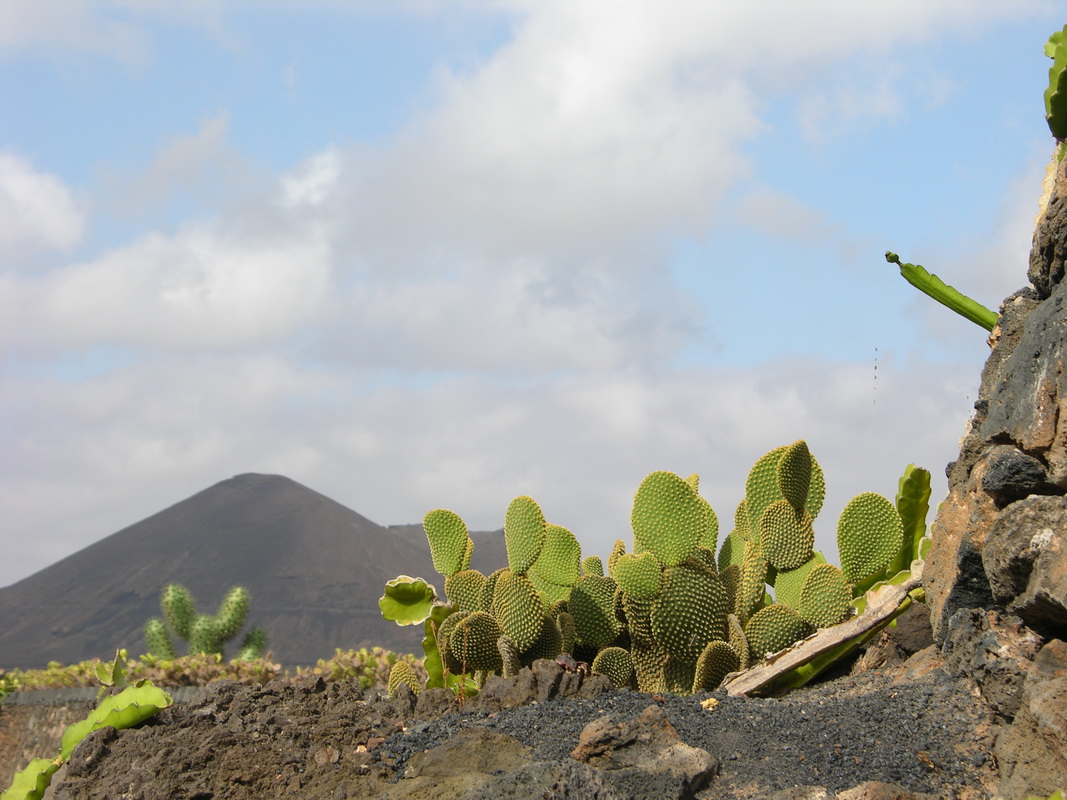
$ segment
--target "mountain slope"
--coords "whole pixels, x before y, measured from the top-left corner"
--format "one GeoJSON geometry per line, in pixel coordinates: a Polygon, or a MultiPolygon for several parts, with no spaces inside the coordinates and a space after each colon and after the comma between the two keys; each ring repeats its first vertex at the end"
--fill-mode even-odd
{"type": "MultiPolygon", "coordinates": [[[[0,589],[0,667],[40,667],[52,659],[66,663],[107,655],[122,646],[135,655],[145,652],[142,628],[148,617],[159,616],[159,593],[168,582],[180,582],[191,591],[202,613],[214,613],[229,586],[244,585],[252,595],[248,626],[264,627],[275,659],[285,665],[309,664],[332,655],[334,650],[379,645],[400,651],[420,652],[421,629],[401,628],[381,618],[377,604],[385,582],[401,574],[425,576],[442,591],[444,583],[433,569],[420,525],[386,529],[340,504],[283,476],[249,473],[226,480],[99,541],[13,585],[0,589]]],[[[501,534],[476,534],[475,563],[491,570],[505,563],[501,534]]]]}

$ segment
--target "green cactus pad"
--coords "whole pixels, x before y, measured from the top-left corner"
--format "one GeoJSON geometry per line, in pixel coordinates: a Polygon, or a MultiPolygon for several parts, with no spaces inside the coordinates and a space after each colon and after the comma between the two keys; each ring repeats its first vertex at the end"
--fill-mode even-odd
{"type": "Polygon", "coordinates": [[[568,611],[562,611],[553,616],[561,635],[560,652],[569,654],[573,653],[576,637],[576,628],[573,617],[568,611]]]}
{"type": "Polygon", "coordinates": [[[604,576],[586,575],[579,578],[572,590],[568,605],[569,611],[575,622],[576,634],[576,643],[598,650],[611,644],[622,630],[622,626],[615,613],[615,602],[614,597],[617,585],[613,579],[604,576]]]}
{"type": "Polygon", "coordinates": [[[467,568],[469,557],[467,553],[469,538],[467,526],[461,518],[453,512],[445,509],[435,509],[426,514],[423,521],[423,526],[430,549],[434,568],[442,575],[449,575],[467,568]]]}
{"type": "Polygon", "coordinates": [[[811,482],[812,472],[812,458],[806,442],[802,440],[798,440],[784,450],[778,463],[777,470],[777,481],[779,491],[784,499],[796,510],[803,509],[807,498],[811,482]]]}
{"type": "Polygon", "coordinates": [[[745,506],[747,539],[759,539],[759,523],[763,513],[770,504],[782,496],[778,486],[778,463],[785,451],[786,447],[779,447],[762,456],[752,467],[746,481],[745,506]]]}
{"type": "Polygon", "coordinates": [[[169,694],[149,682],[139,685],[126,687],[119,694],[105,697],[99,704],[86,718],[68,726],[63,733],[59,756],[63,760],[68,760],[75,747],[90,733],[100,728],[111,726],[118,730],[131,727],[145,721],[162,709],[171,705],[173,701],[169,694]]]}
{"type": "Polygon", "coordinates": [[[770,653],[776,653],[790,646],[811,633],[814,628],[802,618],[796,610],[781,604],[772,604],[762,609],[752,616],[744,626],[744,632],[749,644],[750,656],[754,663],[760,662],[770,653]]]}
{"type": "Polygon", "coordinates": [[[717,557],[717,565],[720,572],[724,571],[728,566],[733,565],[741,566],[743,564],[746,539],[740,536],[735,529],[724,540],[717,557]]]}
{"type": "Polygon", "coordinates": [[[545,617],[545,609],[541,597],[533,583],[526,576],[503,571],[496,580],[493,602],[490,608],[493,616],[498,621],[503,634],[509,638],[520,652],[530,647],[541,633],[542,622],[545,617]]]}
{"type": "Polygon", "coordinates": [[[780,571],[776,574],[774,584],[775,598],[776,602],[797,608],[803,583],[813,568],[820,564],[826,564],[825,558],[820,552],[815,551],[807,562],[796,569],[780,571]]]}
{"type": "Polygon", "coordinates": [[[250,597],[248,592],[244,587],[234,586],[226,595],[215,618],[215,633],[224,641],[233,638],[245,623],[250,603],[250,597]]]}
{"type": "Polygon", "coordinates": [[[470,568],[470,563],[473,555],[474,543],[470,538],[468,538],[465,545],[464,554],[459,564],[459,569],[456,571],[464,571],[470,568]]]}
{"type": "Polygon", "coordinates": [[[714,640],[706,645],[697,661],[692,688],[692,692],[709,692],[717,689],[726,675],[739,669],[738,653],[726,642],[721,640],[714,640]]]}
{"type": "Polygon", "coordinates": [[[698,500],[704,513],[705,519],[704,533],[698,544],[710,550],[714,553],[717,549],[718,543],[719,527],[718,518],[708,501],[698,495],[698,500]]]}
{"type": "Polygon", "coordinates": [[[740,621],[736,615],[732,614],[727,614],[727,628],[728,632],[727,641],[730,646],[735,652],[738,658],[738,670],[745,670],[749,668],[751,660],[748,641],[740,621]]]}
{"type": "Polygon", "coordinates": [[[645,477],[635,494],[631,517],[635,540],[652,553],[666,566],[676,566],[684,561],[706,535],[707,519],[699,498],[690,485],[672,472],[656,471],[645,477]]]}
{"type": "Polygon", "coordinates": [[[545,539],[540,553],[530,569],[531,576],[535,575],[537,580],[568,587],[573,586],[580,573],[581,547],[574,535],[567,529],[557,525],[549,524],[545,526],[545,539]]]}
{"type": "Polygon", "coordinates": [[[398,661],[393,664],[389,674],[388,685],[388,696],[395,697],[401,685],[407,685],[410,690],[416,695],[420,694],[422,688],[418,679],[411,665],[406,661],[398,661]]]}
{"type": "Polygon", "coordinates": [[[741,565],[731,564],[724,569],[720,571],[719,575],[727,594],[727,606],[732,614],[738,603],[738,596],[741,587],[742,573],[741,565]]]}
{"type": "Polygon", "coordinates": [[[760,540],[764,556],[770,565],[777,570],[790,570],[801,566],[811,558],[815,535],[811,519],[802,507],[798,511],[787,499],[783,498],[770,504],[766,509],[760,520],[760,540]]]}
{"type": "Polygon", "coordinates": [[[842,512],[838,524],[837,539],[842,571],[846,580],[854,584],[879,572],[883,571],[900,549],[903,536],[903,529],[900,515],[890,501],[880,495],[868,491],[851,499],[842,512]]]}
{"type": "Polygon", "coordinates": [[[177,656],[164,622],[158,618],[152,618],[145,625],[144,635],[149,653],[159,658],[166,659],[173,659],[177,656]]]}
{"type": "Polygon", "coordinates": [[[676,694],[684,695],[690,693],[694,680],[696,664],[694,660],[683,660],[668,656],[663,672],[664,678],[664,690],[676,694]]]}
{"type": "Polygon", "coordinates": [[[660,647],[635,646],[631,647],[630,653],[634,663],[635,672],[639,691],[646,692],[658,692],[666,690],[664,673],[668,659],[667,655],[660,647]]]}
{"type": "Polygon", "coordinates": [[[222,651],[223,639],[219,633],[216,618],[200,614],[194,622],[189,639],[189,653],[217,653],[222,651]]]}
{"type": "Polygon", "coordinates": [[[901,548],[886,570],[887,577],[904,570],[909,570],[913,561],[919,557],[919,547],[927,532],[926,518],[929,511],[929,500],[931,495],[930,482],[931,476],[929,471],[911,464],[907,467],[899,480],[895,506],[901,518],[903,534],[901,548]]]}
{"type": "Polygon", "coordinates": [[[592,663],[591,668],[593,672],[608,676],[614,689],[634,688],[636,684],[635,667],[630,652],[620,647],[613,646],[602,649],[592,663]]]}
{"type": "Polygon", "coordinates": [[[744,542],[749,540],[749,523],[746,499],[742,498],[735,510],[734,519],[734,530],[727,536],[734,537],[744,542]]]}
{"type": "Polygon", "coordinates": [[[178,637],[184,640],[188,640],[192,632],[192,627],[197,617],[194,600],[188,590],[180,584],[170,584],[165,588],[161,598],[161,607],[165,617],[178,637]]]}
{"type": "Polygon", "coordinates": [[[762,549],[758,542],[750,540],[745,546],[745,555],[742,567],[739,589],[736,596],[733,611],[742,621],[746,620],[763,605],[768,564],[762,553],[762,549]]]}
{"type": "Polygon", "coordinates": [[[486,577],[477,570],[467,569],[446,576],[444,585],[447,598],[462,611],[472,611],[487,610],[483,603],[486,577]]]}
{"type": "Polygon", "coordinates": [[[543,618],[541,631],[532,645],[520,653],[521,659],[524,664],[529,664],[538,659],[553,659],[562,652],[564,643],[563,636],[555,619],[547,616],[543,618]]]}
{"type": "Polygon", "coordinates": [[[849,586],[840,570],[835,565],[823,564],[814,567],[804,581],[796,608],[801,617],[816,628],[828,627],[842,622],[850,613],[852,596],[849,586]]]}
{"type": "Polygon", "coordinates": [[[1044,54],[1054,60],[1049,70],[1049,83],[1044,93],[1044,99],[1046,111],[1046,119],[1050,130],[1058,142],[1067,139],[1067,24],[1063,29],[1052,34],[1044,48],[1044,54]]]}
{"type": "Polygon", "coordinates": [[[718,570],[714,551],[702,545],[698,545],[684,563],[685,565],[697,568],[711,573],[718,574],[718,570]]]}
{"type": "Polygon", "coordinates": [[[496,570],[487,576],[482,598],[482,606],[484,610],[491,610],[495,593],[497,579],[509,569],[505,567],[496,570]]]}
{"type": "Polygon", "coordinates": [[[683,565],[668,568],[665,572],[663,589],[652,605],[650,617],[653,632],[656,640],[670,656],[693,664],[709,641],[726,637],[727,592],[717,575],[683,565]]]}
{"type": "Polygon", "coordinates": [[[651,599],[659,594],[662,584],[662,578],[660,564],[653,554],[648,552],[640,554],[625,554],[616,561],[612,575],[624,592],[638,599],[651,599]]]}
{"type": "Polygon", "coordinates": [[[508,558],[508,566],[515,575],[524,575],[537,559],[545,542],[546,534],[546,523],[540,507],[530,496],[519,496],[510,503],[505,516],[504,535],[508,558]]]}
{"type": "Polygon", "coordinates": [[[401,626],[420,624],[427,619],[437,597],[435,588],[423,579],[402,575],[386,583],[384,595],[379,599],[379,607],[384,618],[395,622],[401,626]]]}
{"type": "Polygon", "coordinates": [[[451,656],[461,665],[461,671],[468,673],[480,670],[495,672],[501,669],[502,665],[500,653],[497,648],[497,642],[502,634],[501,627],[493,616],[486,612],[476,611],[464,616],[450,631],[448,639],[451,656]]]}
{"type": "Polygon", "coordinates": [[[41,800],[49,787],[53,776],[61,766],[60,760],[54,759],[37,758],[32,760],[25,768],[16,772],[8,789],[3,792],[2,800],[41,800]]]}
{"type": "Polygon", "coordinates": [[[602,560],[599,556],[592,555],[583,559],[581,563],[581,574],[586,575],[604,576],[604,568],[602,560]]]}
{"type": "Polygon", "coordinates": [[[234,660],[243,661],[253,661],[264,657],[267,645],[267,636],[264,630],[256,626],[244,636],[234,660]]]}
{"type": "Polygon", "coordinates": [[[505,636],[501,636],[497,641],[497,649],[500,656],[502,665],[501,670],[501,675],[506,678],[512,677],[518,673],[521,667],[521,663],[518,652],[511,640],[505,636]]]}
{"type": "Polygon", "coordinates": [[[633,644],[648,647],[655,646],[655,638],[651,624],[651,611],[653,599],[640,599],[624,593],[622,598],[624,619],[633,644]]]}
{"type": "Polygon", "coordinates": [[[455,628],[470,612],[458,611],[450,614],[441,621],[436,630],[436,642],[441,660],[444,667],[455,675],[463,672],[463,664],[453,656],[450,644],[450,637],[455,628]]]}

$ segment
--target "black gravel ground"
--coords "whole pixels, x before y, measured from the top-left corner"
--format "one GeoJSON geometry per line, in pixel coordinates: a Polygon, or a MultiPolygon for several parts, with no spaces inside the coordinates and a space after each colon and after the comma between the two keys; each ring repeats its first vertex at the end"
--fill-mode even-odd
{"type": "Polygon", "coordinates": [[[707,799],[745,796],[743,788],[756,785],[772,790],[809,785],[839,792],[871,779],[942,797],[988,798],[979,788],[990,768],[991,741],[981,733],[989,727],[984,707],[971,696],[967,683],[939,677],[926,681],[896,685],[879,675],[840,679],[778,699],[728,697],[721,693],[684,697],[621,691],[591,700],[560,700],[493,713],[481,711],[449,714],[437,720],[417,724],[404,733],[392,736],[383,744],[383,754],[394,757],[400,767],[414,754],[442,743],[464,728],[478,725],[511,736],[533,749],[539,761],[566,761],[584,726],[603,714],[617,713],[634,718],[652,703],[661,706],[685,743],[705,749],[721,761],[721,772],[699,796],[707,799]],[[710,711],[701,708],[701,700],[714,697],[719,703],[710,711]]]}

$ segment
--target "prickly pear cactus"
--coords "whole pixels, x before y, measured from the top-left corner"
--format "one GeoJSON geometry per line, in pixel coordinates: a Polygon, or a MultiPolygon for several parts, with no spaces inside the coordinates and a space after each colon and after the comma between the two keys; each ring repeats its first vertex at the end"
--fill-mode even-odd
{"type": "Polygon", "coordinates": [[[803,440],[771,451],[757,461],[746,479],[746,492],[734,515],[734,526],[718,550],[718,520],[710,504],[699,494],[700,478],[659,471],[648,474],[635,492],[632,510],[633,551],[617,540],[605,565],[598,556],[582,559],[577,539],[564,527],[547,523],[538,504],[528,496],[517,497],[507,508],[504,530],[509,565],[486,576],[468,568],[473,545],[463,521],[451,511],[431,511],[424,523],[435,566],[444,576],[448,603],[441,603],[431,589],[413,598],[410,610],[396,599],[417,589],[415,578],[388,584],[382,607],[388,619],[423,621],[429,612],[415,613],[414,603],[430,603],[441,616],[426,632],[439,666],[435,672],[428,658],[428,674],[477,673],[479,682],[487,673],[511,674],[536,659],[570,653],[610,676],[615,686],[684,693],[715,689],[728,674],[749,669],[815,631],[844,622],[860,607],[859,595],[873,582],[892,580],[894,566],[911,564],[921,547],[928,496],[921,491],[925,470],[906,473],[896,507],[871,492],[853,499],[842,514],[838,529],[843,569],[832,565],[814,549],[814,521],[826,497],[823,472],[803,440]]]}

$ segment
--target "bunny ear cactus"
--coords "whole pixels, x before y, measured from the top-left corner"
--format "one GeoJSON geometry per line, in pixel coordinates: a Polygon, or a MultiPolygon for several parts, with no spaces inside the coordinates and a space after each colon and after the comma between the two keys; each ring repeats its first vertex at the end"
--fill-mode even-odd
{"type": "Polygon", "coordinates": [[[878,580],[884,579],[886,568],[900,550],[903,538],[903,528],[900,515],[890,501],[880,495],[868,492],[854,497],[846,506],[839,519],[837,533],[838,548],[841,560],[842,572],[846,580],[856,588],[854,592],[857,596],[878,580]]]}
{"type": "Polygon", "coordinates": [[[705,537],[708,527],[708,517],[692,485],[671,472],[660,471],[649,474],[643,481],[635,495],[631,518],[635,541],[652,554],[664,565],[670,567],[679,565],[689,557],[693,550],[705,537]]]}
{"type": "Polygon", "coordinates": [[[527,496],[514,498],[505,515],[504,535],[508,558],[508,565],[511,572],[517,575],[524,575],[538,558],[546,540],[546,522],[539,506],[533,499],[527,496]]]}
{"type": "Polygon", "coordinates": [[[545,538],[540,553],[528,571],[528,576],[549,604],[567,598],[580,573],[581,548],[577,540],[569,530],[560,526],[550,524],[545,526],[545,538]]]}
{"type": "Polygon", "coordinates": [[[437,509],[427,513],[424,518],[423,526],[429,545],[434,567],[443,577],[468,569],[474,542],[469,538],[467,527],[463,520],[454,512],[444,509],[437,509]]]}

